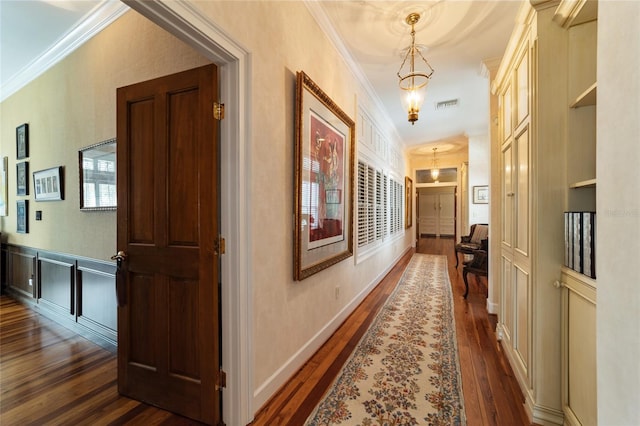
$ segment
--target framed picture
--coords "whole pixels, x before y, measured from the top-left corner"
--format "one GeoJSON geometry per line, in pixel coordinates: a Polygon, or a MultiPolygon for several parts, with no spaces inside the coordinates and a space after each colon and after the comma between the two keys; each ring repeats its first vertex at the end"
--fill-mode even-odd
{"type": "Polygon", "coordinates": [[[117,206],[116,175],[116,139],[110,139],[84,148],[79,151],[79,169],[80,209],[84,211],[93,211],[116,210],[117,206]]]}
{"type": "Polygon", "coordinates": [[[302,280],[353,255],[353,237],[352,233],[355,123],[301,70],[297,75],[295,115],[295,195],[294,203],[295,213],[294,236],[294,279],[302,280]]]}
{"type": "Polygon", "coordinates": [[[23,159],[29,157],[29,139],[28,124],[26,123],[21,125],[16,128],[16,145],[17,159],[23,159]]]}
{"type": "Polygon", "coordinates": [[[28,162],[21,162],[16,164],[16,180],[17,190],[16,194],[19,196],[29,195],[28,187],[28,170],[29,172],[28,162]]]}
{"type": "Polygon", "coordinates": [[[8,175],[8,157],[4,156],[2,159],[0,174],[0,216],[8,216],[8,181],[7,183],[8,175]]]}
{"type": "Polygon", "coordinates": [[[36,201],[47,201],[64,200],[63,166],[59,166],[39,171],[33,173],[34,192],[36,201]]]}
{"type": "Polygon", "coordinates": [[[412,179],[407,176],[405,178],[405,229],[412,228],[412,212],[413,190],[413,184],[412,179]]]}
{"type": "Polygon", "coordinates": [[[483,185],[485,186],[473,186],[473,203],[476,204],[487,204],[489,201],[489,190],[487,185],[483,185]]]}
{"type": "Polygon", "coordinates": [[[28,200],[18,200],[16,203],[17,228],[17,233],[28,233],[28,200]]]}

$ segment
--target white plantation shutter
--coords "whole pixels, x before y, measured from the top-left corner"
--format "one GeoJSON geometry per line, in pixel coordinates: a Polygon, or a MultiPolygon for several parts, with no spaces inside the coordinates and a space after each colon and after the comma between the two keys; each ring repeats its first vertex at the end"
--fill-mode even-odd
{"type": "Polygon", "coordinates": [[[403,208],[404,198],[403,185],[384,173],[382,169],[377,169],[359,159],[357,174],[357,200],[358,204],[357,221],[357,241],[358,247],[364,247],[383,240],[389,236],[403,230],[403,208]]]}
{"type": "Polygon", "coordinates": [[[390,220],[390,233],[393,234],[395,233],[395,218],[396,214],[395,205],[395,200],[396,184],[395,180],[391,178],[390,181],[390,216],[389,214],[390,220]]]}
{"type": "Polygon", "coordinates": [[[383,237],[389,236],[389,179],[387,175],[384,175],[383,190],[383,237]]]}
{"type": "Polygon", "coordinates": [[[390,193],[389,200],[390,204],[389,208],[390,212],[389,216],[390,220],[390,233],[393,234],[402,230],[403,228],[403,212],[404,190],[403,185],[392,178],[390,178],[390,193]]]}
{"type": "Polygon", "coordinates": [[[369,166],[367,172],[368,170],[367,179],[367,196],[368,218],[368,243],[371,243],[375,241],[375,170],[369,166]]]}
{"type": "Polygon", "coordinates": [[[376,171],[376,185],[375,189],[376,207],[376,225],[375,229],[376,235],[376,240],[379,240],[383,238],[384,228],[384,221],[383,217],[384,213],[383,208],[383,191],[382,187],[383,183],[382,171],[376,171]]]}
{"type": "Polygon", "coordinates": [[[367,196],[366,191],[367,165],[359,160],[358,165],[358,219],[357,223],[358,235],[357,233],[358,248],[367,244],[367,225],[368,227],[367,218],[367,196]]]}

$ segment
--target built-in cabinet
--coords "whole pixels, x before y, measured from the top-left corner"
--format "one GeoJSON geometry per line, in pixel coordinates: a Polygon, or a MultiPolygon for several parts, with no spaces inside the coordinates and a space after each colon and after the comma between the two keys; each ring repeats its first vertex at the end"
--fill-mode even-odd
{"type": "MultiPolygon", "coordinates": [[[[567,190],[566,211],[596,211],[596,141],[597,65],[597,1],[562,1],[554,14],[554,21],[568,32],[568,81],[566,150],[567,154],[567,190]]],[[[561,274],[560,286],[562,290],[562,390],[564,421],[566,425],[597,425],[596,342],[596,313],[597,289],[596,280],[563,266],[561,274]]]]}
{"type": "Polygon", "coordinates": [[[499,267],[494,276],[500,287],[497,333],[525,397],[525,406],[533,423],[541,424],[590,424],[595,414],[595,285],[587,277],[564,268],[564,210],[595,210],[595,21],[576,17],[583,10],[592,10],[593,2],[531,0],[523,5],[506,52],[492,85],[492,92],[499,100],[499,126],[500,178],[498,191],[500,204],[499,251],[499,267]]]}

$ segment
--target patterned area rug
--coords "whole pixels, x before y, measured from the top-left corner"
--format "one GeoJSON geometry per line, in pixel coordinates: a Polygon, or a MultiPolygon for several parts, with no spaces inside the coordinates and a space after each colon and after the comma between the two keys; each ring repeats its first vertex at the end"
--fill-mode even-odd
{"type": "Polygon", "coordinates": [[[330,388],[305,424],[309,426],[322,425],[382,425],[386,426],[407,425],[466,425],[454,319],[452,293],[445,256],[414,254],[399,284],[380,311],[330,388]]]}

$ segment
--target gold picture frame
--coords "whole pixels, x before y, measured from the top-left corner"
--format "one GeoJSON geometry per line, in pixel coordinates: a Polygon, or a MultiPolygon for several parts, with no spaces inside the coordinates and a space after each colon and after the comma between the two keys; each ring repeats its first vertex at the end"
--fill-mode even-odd
{"type": "Polygon", "coordinates": [[[294,260],[294,280],[302,280],[353,255],[353,202],[355,122],[307,75],[301,70],[297,75],[296,87],[295,130],[294,260]]]}
{"type": "Polygon", "coordinates": [[[413,183],[410,177],[406,176],[405,179],[405,229],[408,229],[412,227],[412,216],[413,194],[413,183]]]}

